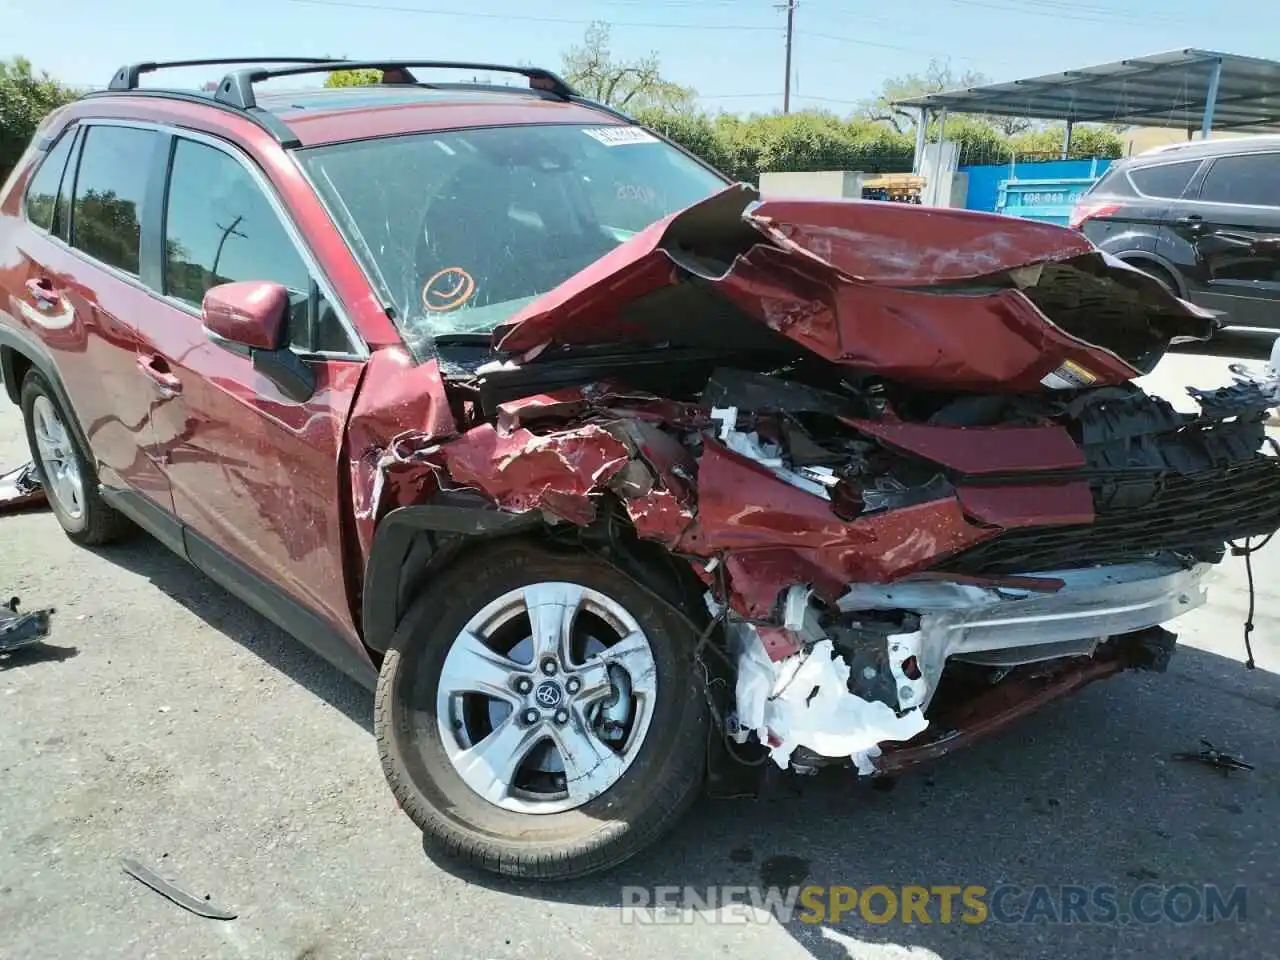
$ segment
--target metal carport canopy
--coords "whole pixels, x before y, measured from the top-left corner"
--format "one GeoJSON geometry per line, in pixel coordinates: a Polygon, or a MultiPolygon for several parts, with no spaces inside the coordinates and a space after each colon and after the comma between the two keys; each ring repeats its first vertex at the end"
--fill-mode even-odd
{"type": "Polygon", "coordinates": [[[1098,122],[1142,126],[1201,128],[1203,134],[1216,130],[1280,131],[1280,62],[1198,49],[1184,49],[1015,81],[894,101],[898,107],[916,108],[928,113],[941,111],[998,115],[1066,121],[1070,125],[1081,122],[1098,122]]]}

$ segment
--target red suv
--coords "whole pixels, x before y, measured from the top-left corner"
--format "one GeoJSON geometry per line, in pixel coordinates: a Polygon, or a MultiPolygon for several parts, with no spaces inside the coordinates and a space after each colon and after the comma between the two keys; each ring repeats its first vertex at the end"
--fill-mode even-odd
{"type": "Polygon", "coordinates": [[[136,525],[376,692],[377,742],[394,793],[434,846],[500,873],[545,878],[581,875],[619,862],[655,840],[717,774],[765,761],[803,773],[833,763],[881,776],[942,753],[1088,681],[1131,667],[1163,667],[1173,646],[1160,624],[1204,601],[1204,580],[1231,542],[1280,528],[1280,468],[1263,453],[1263,419],[1280,394],[1271,372],[1198,397],[1201,413],[1184,415],[1132,384],[1175,342],[1205,342],[1219,322],[1065,228],[974,213],[877,202],[764,199],[543,70],[422,62],[291,61],[289,67],[237,66],[209,93],[138,88],[155,63],[122,68],[110,86],[50,115],[0,196],[0,374],[24,416],[33,456],[59,524],[80,544],[104,544],[136,525]],[[344,69],[381,69],[382,84],[266,95],[259,82],[344,69]],[[529,88],[420,81],[414,71],[450,67],[527,76],[529,88]]]}

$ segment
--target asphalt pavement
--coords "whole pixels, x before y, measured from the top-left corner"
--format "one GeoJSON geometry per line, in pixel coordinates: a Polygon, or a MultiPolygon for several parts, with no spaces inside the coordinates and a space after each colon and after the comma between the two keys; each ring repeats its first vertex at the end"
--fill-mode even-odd
{"type": "MultiPolygon", "coordinates": [[[[0,958],[47,960],[170,958],[567,960],[665,957],[804,958],[1212,958],[1279,958],[1280,688],[1280,544],[1257,557],[1256,670],[1244,669],[1242,632],[1248,601],[1242,561],[1227,561],[1210,605],[1177,621],[1182,647],[1167,675],[1127,674],[1092,686],[979,744],[900,778],[892,790],[874,790],[844,774],[773,781],[760,800],[703,802],[661,846],[605,875],[565,885],[512,884],[431,860],[383,781],[371,732],[371,697],[148,538],[96,551],[72,546],[46,511],[0,518],[0,594],[58,608],[50,644],[0,660],[0,958]],[[677,922],[650,924],[623,910],[655,887],[812,885],[900,890],[907,885],[1021,890],[982,923],[922,921],[875,923],[884,905],[822,923],[780,922],[737,910],[676,914],[677,922]],[[1018,922],[1020,898],[1042,884],[1057,899],[1063,886],[1116,890],[1121,901],[1145,885],[1156,922],[1122,922],[1092,913],[1086,922],[1018,922]],[[121,858],[133,858],[239,916],[231,921],[197,918],[121,872],[121,858]],[[1215,923],[1158,916],[1166,891],[1195,890],[1244,890],[1243,909],[1215,923]],[[1233,775],[1170,759],[1173,752],[1197,749],[1202,736],[1256,767],[1233,775]]],[[[1153,380],[1173,392],[1192,376],[1222,376],[1222,362],[1177,360],[1165,362],[1153,380]]],[[[17,411],[0,405],[0,468],[27,459],[17,411]]]]}

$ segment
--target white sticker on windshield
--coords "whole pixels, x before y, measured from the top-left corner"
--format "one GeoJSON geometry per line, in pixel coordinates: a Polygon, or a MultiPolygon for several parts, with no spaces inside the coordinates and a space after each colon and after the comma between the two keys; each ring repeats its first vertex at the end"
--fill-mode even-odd
{"type": "Polygon", "coordinates": [[[584,130],[586,134],[607,147],[658,142],[658,138],[642,128],[637,126],[613,126],[592,128],[584,130]]]}

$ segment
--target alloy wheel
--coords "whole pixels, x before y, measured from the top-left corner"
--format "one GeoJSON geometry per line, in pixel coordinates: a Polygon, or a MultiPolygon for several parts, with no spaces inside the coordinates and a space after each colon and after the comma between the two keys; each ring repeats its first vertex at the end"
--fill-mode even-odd
{"type": "Polygon", "coordinates": [[[62,513],[73,520],[80,520],[84,513],[84,488],[81,470],[67,427],[49,399],[39,395],[31,408],[36,446],[46,490],[62,513]]]}
{"type": "Polygon", "coordinates": [[[636,758],[648,732],[657,693],[657,669],[648,638],[623,606],[601,593],[570,582],[540,582],[504,593],[473,616],[452,642],[441,672],[436,705],[436,725],[451,764],[468,787],[487,801],[514,813],[551,814],[574,809],[611,788],[636,758]]]}

